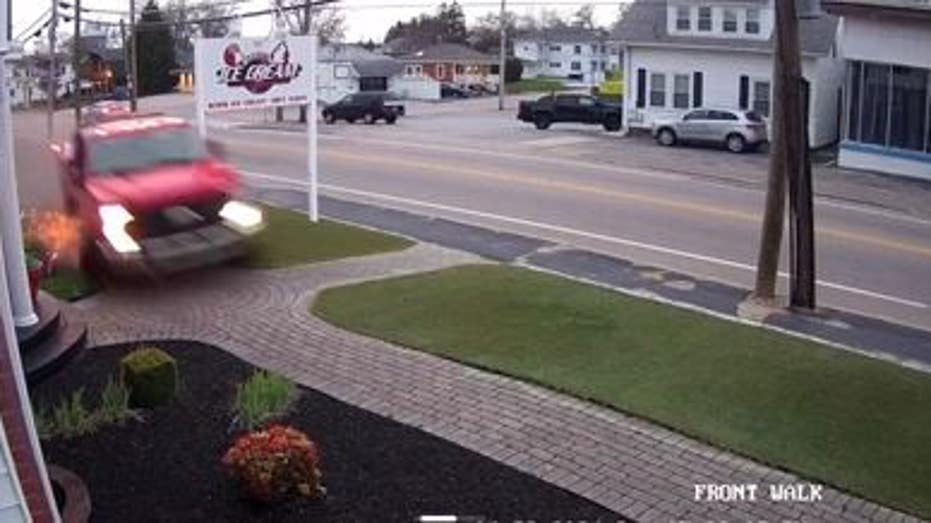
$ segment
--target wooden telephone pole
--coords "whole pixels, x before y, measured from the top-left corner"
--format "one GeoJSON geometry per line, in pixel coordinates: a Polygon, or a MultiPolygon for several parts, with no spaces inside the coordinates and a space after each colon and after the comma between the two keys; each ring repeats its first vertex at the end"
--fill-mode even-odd
{"type": "Polygon", "coordinates": [[[765,213],[763,219],[755,288],[753,297],[762,301],[770,301],[775,298],[785,214],[786,187],[789,176],[796,176],[800,169],[802,161],[802,137],[804,132],[801,108],[801,86],[802,80],[797,9],[795,1],[775,1],[775,43],[772,85],[774,105],[771,121],[772,131],[765,213]]]}

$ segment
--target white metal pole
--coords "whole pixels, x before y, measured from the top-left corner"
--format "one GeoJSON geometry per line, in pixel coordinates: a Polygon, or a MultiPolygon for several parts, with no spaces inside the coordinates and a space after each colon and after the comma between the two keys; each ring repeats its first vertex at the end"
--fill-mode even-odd
{"type": "Polygon", "coordinates": [[[501,0],[500,15],[500,35],[498,93],[498,110],[503,112],[505,101],[505,89],[506,83],[505,79],[507,39],[506,22],[506,0],[501,0]]]}
{"type": "Polygon", "coordinates": [[[197,122],[197,127],[200,138],[205,140],[207,137],[206,114],[206,108],[204,107],[205,93],[207,78],[200,78],[198,73],[202,73],[206,69],[198,64],[198,57],[204,54],[199,50],[202,44],[200,39],[196,39],[194,43],[195,52],[194,57],[195,63],[194,68],[195,110],[197,122]]]}
{"type": "MultiPolygon", "coordinates": [[[[2,189],[0,197],[0,231],[5,271],[10,291],[9,296],[11,304],[14,325],[18,327],[27,327],[37,324],[39,319],[35,313],[31,299],[23,246],[20,210],[15,172],[14,153],[7,65],[6,58],[11,51],[7,31],[3,30],[0,39],[0,185],[2,189]]],[[[0,2],[0,27],[6,28],[9,15],[7,2],[0,2]]]]}
{"type": "Polygon", "coordinates": [[[314,32],[311,36],[310,59],[310,87],[307,122],[308,156],[308,175],[309,179],[308,192],[308,214],[311,221],[315,223],[319,220],[318,201],[318,181],[317,120],[318,114],[317,91],[317,57],[318,37],[314,32]]]}

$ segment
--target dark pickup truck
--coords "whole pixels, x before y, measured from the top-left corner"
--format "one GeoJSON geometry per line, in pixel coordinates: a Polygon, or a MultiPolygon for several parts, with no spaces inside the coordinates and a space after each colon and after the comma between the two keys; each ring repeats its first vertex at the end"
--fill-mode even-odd
{"type": "Polygon", "coordinates": [[[591,96],[575,94],[563,94],[546,96],[534,101],[520,101],[517,118],[522,121],[534,123],[537,128],[542,130],[546,129],[553,123],[569,122],[591,124],[600,124],[608,131],[619,131],[622,126],[621,105],[607,102],[591,96]]]}

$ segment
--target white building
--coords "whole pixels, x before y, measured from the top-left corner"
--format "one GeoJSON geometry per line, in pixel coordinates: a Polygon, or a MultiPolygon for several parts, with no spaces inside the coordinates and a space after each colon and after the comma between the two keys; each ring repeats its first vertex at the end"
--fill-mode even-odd
{"type": "Polygon", "coordinates": [[[318,97],[322,103],[333,103],[347,95],[362,91],[374,91],[390,93],[405,99],[438,99],[440,95],[440,87],[438,82],[426,77],[412,78],[404,74],[405,68],[402,62],[391,57],[370,52],[358,46],[339,44],[321,46],[318,65],[318,97]]]}
{"type": "Polygon", "coordinates": [[[616,44],[607,42],[607,34],[603,31],[569,27],[544,30],[517,37],[514,41],[514,56],[523,62],[523,78],[549,77],[564,79],[567,83],[588,87],[597,85],[605,79],[605,72],[620,69],[620,56],[616,44]]]}
{"type": "Polygon", "coordinates": [[[927,0],[825,0],[824,8],[843,17],[841,48],[847,63],[842,140],[839,149],[839,166],[883,172],[931,180],[931,3],[927,0]]]}
{"type": "MultiPolygon", "coordinates": [[[[674,117],[698,107],[754,110],[768,118],[772,108],[771,78],[774,18],[773,0],[635,0],[614,31],[613,38],[621,43],[624,60],[625,93],[631,93],[624,99],[625,121],[630,128],[650,128],[655,119],[674,117]]],[[[844,73],[843,60],[839,57],[837,44],[840,25],[836,16],[825,14],[818,18],[799,22],[803,74],[810,83],[810,138],[813,148],[835,143],[839,137],[839,109],[844,73]]]]}

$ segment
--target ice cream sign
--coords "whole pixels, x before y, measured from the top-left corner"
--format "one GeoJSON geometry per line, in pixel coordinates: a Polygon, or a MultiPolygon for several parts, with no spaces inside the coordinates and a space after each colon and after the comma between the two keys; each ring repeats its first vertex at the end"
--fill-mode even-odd
{"type": "Polygon", "coordinates": [[[242,87],[254,94],[263,94],[277,84],[286,84],[296,79],[302,74],[303,68],[300,64],[292,61],[287,43],[280,40],[270,51],[263,49],[256,49],[247,54],[242,49],[239,43],[231,42],[224,49],[222,55],[222,63],[215,71],[216,82],[231,87],[242,87]]]}

